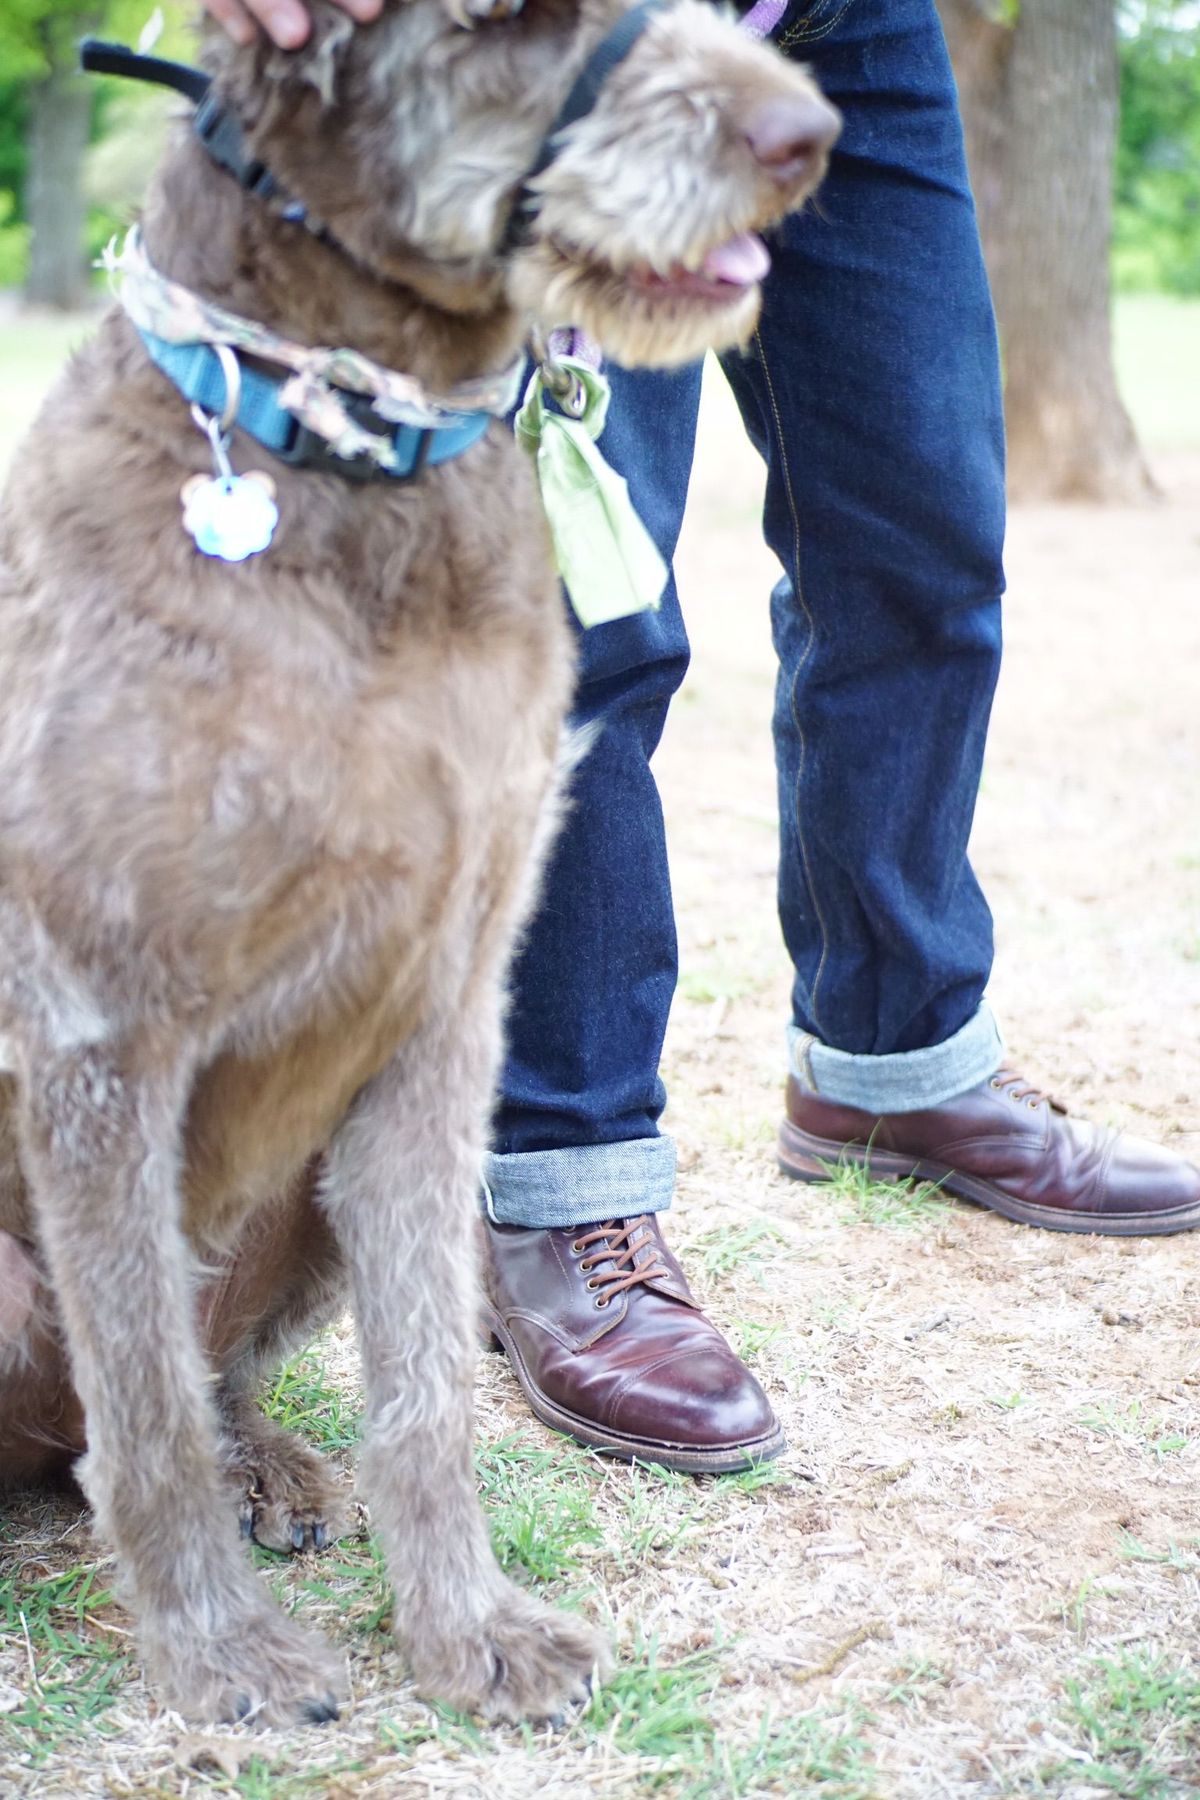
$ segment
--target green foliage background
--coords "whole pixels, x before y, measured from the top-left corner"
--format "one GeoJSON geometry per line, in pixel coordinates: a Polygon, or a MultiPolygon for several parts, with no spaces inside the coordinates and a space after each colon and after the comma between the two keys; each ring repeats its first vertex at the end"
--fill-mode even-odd
{"type": "MultiPolygon", "coordinates": [[[[1115,0],[1120,31],[1122,112],[1117,164],[1114,269],[1120,288],[1200,297],[1200,0],[1115,0]]],[[[25,272],[28,233],[24,218],[25,136],[30,86],[45,72],[47,45],[56,37],[72,41],[92,29],[133,43],[145,22],[151,0],[2,0],[0,22],[0,287],[19,284],[25,272]]],[[[171,105],[161,94],[110,80],[96,80],[88,184],[90,199],[89,248],[93,255],[133,211],[139,185],[171,105]]],[[[190,34],[185,0],[162,0],[166,30],[157,48],[162,54],[188,56],[190,34]]]]}
{"type": "MultiPolygon", "coordinates": [[[[25,142],[31,89],[46,74],[51,52],[92,32],[134,44],[151,14],[155,0],[0,0],[0,287],[19,285],[25,274],[28,246],[24,201],[27,159],[25,142]]],[[[129,217],[136,199],[136,188],[153,160],[151,148],[172,103],[159,91],[105,78],[93,78],[92,151],[87,179],[90,199],[88,249],[93,256],[129,217]]],[[[164,28],[155,52],[188,59],[194,37],[188,18],[194,10],[179,0],[161,0],[164,28]]]]}
{"type": "Polygon", "coordinates": [[[1189,0],[1145,0],[1138,4],[1122,4],[1121,130],[1117,162],[1114,266],[1118,284],[1126,289],[1164,291],[1187,296],[1200,296],[1200,6],[1189,0]]]}

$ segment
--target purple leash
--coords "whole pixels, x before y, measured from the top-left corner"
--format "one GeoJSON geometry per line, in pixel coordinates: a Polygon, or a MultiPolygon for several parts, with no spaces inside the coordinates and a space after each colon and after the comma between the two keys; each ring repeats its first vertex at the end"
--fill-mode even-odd
{"type": "Polygon", "coordinates": [[[781,21],[787,9],[788,0],[756,0],[756,3],[740,22],[741,28],[754,37],[762,38],[768,36],[781,21]]]}

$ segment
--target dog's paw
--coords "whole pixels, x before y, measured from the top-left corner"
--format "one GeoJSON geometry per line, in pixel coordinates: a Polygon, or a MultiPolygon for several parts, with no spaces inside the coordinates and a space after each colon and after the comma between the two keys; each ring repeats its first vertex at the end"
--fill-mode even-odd
{"type": "Polygon", "coordinates": [[[247,1722],[281,1726],[322,1723],[338,1717],[340,1704],[348,1695],[346,1671],[341,1657],[319,1636],[305,1631],[268,1603],[261,1608],[232,1621],[218,1632],[203,1635],[193,1619],[170,1615],[142,1622],[141,1636],[149,1677],[165,1701],[188,1719],[206,1724],[247,1722]]]}
{"type": "Polygon", "coordinates": [[[251,1437],[245,1436],[226,1446],[225,1463],[238,1485],[238,1513],[242,1535],[265,1547],[279,1551],[321,1550],[353,1529],[353,1516],[348,1495],[321,1457],[291,1433],[259,1419],[251,1437]]]}
{"type": "Polygon", "coordinates": [[[587,1702],[594,1677],[607,1674],[612,1660],[606,1639],[585,1621],[549,1607],[510,1584],[487,1619],[459,1641],[436,1643],[427,1635],[412,1647],[412,1673],[422,1696],[489,1719],[514,1722],[558,1720],[570,1709],[587,1702]]]}

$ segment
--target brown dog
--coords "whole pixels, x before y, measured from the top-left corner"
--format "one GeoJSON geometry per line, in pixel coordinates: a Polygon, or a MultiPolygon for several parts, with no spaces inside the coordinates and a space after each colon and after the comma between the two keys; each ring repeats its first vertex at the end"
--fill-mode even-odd
{"type": "MultiPolygon", "coordinates": [[[[336,1657],[275,1608],[241,1556],[228,1472],[250,1471],[256,1497],[247,1520],[266,1542],[319,1544],[337,1525],[317,1461],[255,1413],[258,1374],[339,1306],[348,1271],[363,1358],[368,1419],[361,1476],[395,1581],[395,1626],[422,1692],[498,1717],[549,1716],[581,1695],[603,1649],[594,1632],[509,1584],[494,1562],[472,1484],[473,1210],[500,1045],[503,977],[553,823],[560,737],[572,683],[572,653],[529,466],[500,422],[466,453],[402,484],[284,466],[235,432],[235,467],[270,466],[281,518],[270,549],[236,565],[201,555],[180,524],[180,483],[211,466],[186,404],[116,309],[64,374],[14,464],[0,532],[0,1025],[9,1068],[0,1118],[0,1455],[6,1475],[28,1476],[88,1441],[80,1478],[117,1556],[149,1671],[170,1703],[199,1718],[330,1716],[343,1681],[336,1657]]],[[[185,132],[156,178],[143,233],[152,263],[174,282],[305,345],[344,344],[443,393],[512,359],[530,326],[581,325],[624,361],[675,362],[747,336],[759,290],[719,248],[797,205],[817,180],[837,122],[802,75],[695,0],[658,13],[539,177],[531,236],[517,248],[505,234],[513,197],[587,56],[625,11],[624,0],[529,0],[520,16],[475,20],[445,0],[394,0],[377,26],[356,30],[328,6],[303,53],[208,44],[217,90],[276,179],[324,222],[320,238],[241,187],[185,132]]]]}

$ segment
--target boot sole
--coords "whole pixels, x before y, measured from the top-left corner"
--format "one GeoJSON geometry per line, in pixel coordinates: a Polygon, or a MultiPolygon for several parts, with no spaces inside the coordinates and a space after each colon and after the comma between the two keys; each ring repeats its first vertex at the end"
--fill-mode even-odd
{"type": "Polygon", "coordinates": [[[637,1439],[603,1428],[553,1403],[536,1386],[512,1337],[499,1314],[485,1304],[481,1317],[483,1347],[505,1353],[533,1413],[542,1423],[586,1447],[624,1462],[649,1464],[677,1472],[696,1474],[719,1474],[744,1472],[779,1456],[787,1446],[781,1426],[763,1438],[744,1445],[704,1450],[637,1439]]]}
{"type": "Polygon", "coordinates": [[[885,1182],[926,1181],[949,1193],[994,1211],[1014,1222],[1034,1227],[1081,1234],[1116,1236],[1146,1236],[1175,1234],[1200,1226],[1200,1202],[1161,1212],[1090,1214],[1041,1206],[1023,1201],[990,1182],[932,1162],[917,1160],[869,1146],[822,1140],[785,1120],[780,1129],[777,1146],[778,1167],[790,1178],[813,1184],[830,1183],[847,1164],[863,1169],[873,1179],[885,1182]]]}

